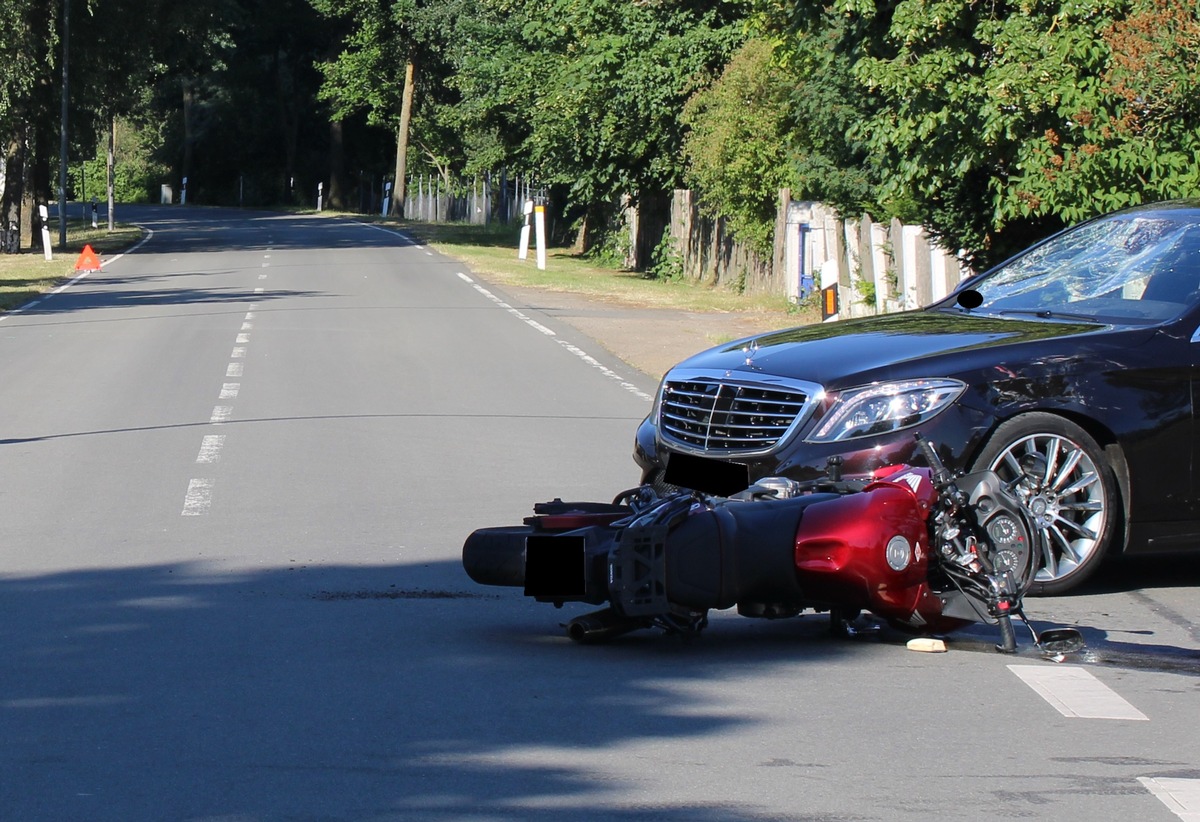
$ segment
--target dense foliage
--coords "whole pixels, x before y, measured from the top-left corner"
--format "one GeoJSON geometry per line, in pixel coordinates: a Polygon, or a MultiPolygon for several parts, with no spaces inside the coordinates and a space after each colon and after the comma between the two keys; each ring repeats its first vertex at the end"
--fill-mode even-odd
{"type": "MultiPolygon", "coordinates": [[[[1059,226],[1138,201],[1196,195],[1200,161],[1196,153],[1196,37],[1200,6],[1165,0],[918,0],[838,0],[826,6],[758,0],[755,21],[777,39],[779,55],[799,65],[813,66],[812,54],[835,31],[832,52],[846,59],[854,83],[847,103],[859,109],[846,132],[849,141],[861,145],[871,192],[862,204],[876,214],[923,223],[982,265],[1059,226]]],[[[846,117],[823,117],[819,109],[812,113],[834,133],[847,125],[846,117]]]]}
{"type": "Polygon", "coordinates": [[[373,209],[396,166],[451,178],[494,171],[537,180],[566,219],[600,239],[626,203],[641,203],[644,223],[662,225],[662,207],[671,188],[687,185],[742,238],[765,250],[771,244],[779,188],[833,205],[844,212],[923,223],[978,266],[1064,224],[1135,202],[1194,195],[1200,180],[1200,5],[1163,0],[589,0],[0,0],[0,127],[6,170],[5,209],[20,191],[26,200],[52,198],[56,184],[64,12],[70,7],[71,164],[78,191],[92,196],[114,121],[128,132],[117,152],[126,197],[188,178],[191,201],[257,204],[312,202],[319,181],[342,207],[373,209]],[[406,76],[412,77],[407,121],[402,123],[406,76]]]}

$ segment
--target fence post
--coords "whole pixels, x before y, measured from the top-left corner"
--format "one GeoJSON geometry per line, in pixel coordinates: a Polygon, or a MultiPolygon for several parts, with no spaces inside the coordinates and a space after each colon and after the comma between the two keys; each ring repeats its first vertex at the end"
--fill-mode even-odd
{"type": "Polygon", "coordinates": [[[889,309],[889,301],[891,297],[890,268],[890,256],[887,251],[887,242],[888,236],[887,229],[879,223],[871,222],[869,233],[875,291],[875,313],[886,313],[889,309]]]}
{"type": "Polygon", "coordinates": [[[778,194],[777,208],[774,235],[772,264],[773,272],[784,284],[785,293],[790,297],[794,293],[799,294],[798,290],[793,292],[791,288],[791,268],[788,262],[788,246],[790,239],[789,219],[791,203],[791,192],[789,188],[780,188],[778,194]]]}
{"type": "Polygon", "coordinates": [[[931,265],[932,251],[926,235],[923,228],[918,228],[915,241],[916,247],[916,307],[923,307],[929,305],[932,301],[932,274],[931,265]]]}
{"type": "Polygon", "coordinates": [[[782,245],[781,279],[786,297],[792,302],[798,302],[811,294],[814,289],[812,270],[813,259],[810,251],[807,247],[811,226],[814,221],[813,204],[808,202],[790,202],[790,194],[786,189],[789,199],[782,224],[782,243],[777,241],[777,245],[782,245]]]}
{"type": "Polygon", "coordinates": [[[855,221],[840,219],[841,229],[839,233],[841,241],[839,260],[841,264],[839,272],[839,285],[841,289],[842,313],[854,318],[862,315],[861,295],[858,290],[857,283],[863,271],[860,257],[859,226],[855,221]]]}

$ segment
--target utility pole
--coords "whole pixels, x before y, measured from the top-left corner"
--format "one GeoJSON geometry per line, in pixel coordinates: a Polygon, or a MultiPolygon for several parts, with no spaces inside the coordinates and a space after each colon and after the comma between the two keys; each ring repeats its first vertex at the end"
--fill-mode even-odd
{"type": "Polygon", "coordinates": [[[117,119],[115,114],[111,116],[106,167],[108,219],[108,230],[111,234],[114,229],[114,218],[115,196],[114,192],[115,174],[115,151],[117,119]]]}
{"type": "Polygon", "coordinates": [[[60,172],[58,205],[59,227],[59,246],[65,251],[67,243],[67,221],[66,192],[68,161],[68,107],[69,93],[68,76],[69,34],[70,0],[63,0],[62,90],[60,144],[60,172]]]}

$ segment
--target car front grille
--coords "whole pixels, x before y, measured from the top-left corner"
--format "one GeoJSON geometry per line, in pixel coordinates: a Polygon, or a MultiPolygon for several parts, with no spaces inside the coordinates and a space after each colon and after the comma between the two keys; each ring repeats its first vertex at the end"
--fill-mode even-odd
{"type": "Polygon", "coordinates": [[[673,371],[664,383],[659,416],[659,428],[662,436],[685,450],[709,454],[763,453],[773,449],[807,414],[819,386],[794,382],[751,382],[693,374],[676,375],[673,371]]]}

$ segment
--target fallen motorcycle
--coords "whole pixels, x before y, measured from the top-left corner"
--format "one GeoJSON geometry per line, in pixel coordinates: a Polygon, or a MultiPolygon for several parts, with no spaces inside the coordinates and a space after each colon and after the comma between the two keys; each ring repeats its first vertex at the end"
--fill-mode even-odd
{"type": "Polygon", "coordinates": [[[469,576],[480,584],[523,587],[525,595],[560,606],[567,602],[586,602],[607,607],[568,621],[567,635],[580,642],[598,642],[641,628],[659,627],[669,632],[696,633],[707,625],[708,611],[733,608],[746,617],[779,618],[796,616],[805,611],[830,612],[834,630],[852,634],[855,618],[866,611],[911,634],[943,634],[975,622],[999,626],[999,651],[1015,652],[1014,615],[1026,625],[1036,645],[1052,654],[1081,649],[1083,638],[1070,628],[1037,633],[1024,615],[1021,598],[1033,581],[1041,551],[1037,529],[1020,501],[991,470],[951,476],[929,443],[917,437],[927,467],[894,466],[869,479],[844,479],[835,458],[822,478],[804,483],[774,476],[751,483],[727,475],[736,465],[674,454],[665,479],[680,490],[664,493],[646,485],[622,493],[611,503],[541,502],[521,526],[477,529],[463,544],[463,565],[469,576]]]}

